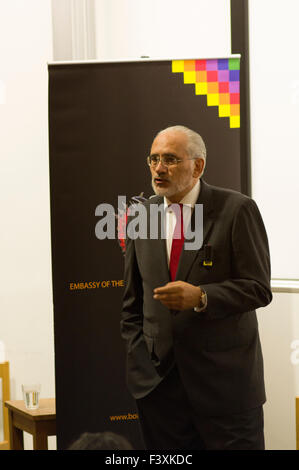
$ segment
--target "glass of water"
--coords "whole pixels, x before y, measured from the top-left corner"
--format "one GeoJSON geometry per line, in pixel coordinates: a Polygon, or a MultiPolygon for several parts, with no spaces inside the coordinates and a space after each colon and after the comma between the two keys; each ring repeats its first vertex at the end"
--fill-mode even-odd
{"type": "Polygon", "coordinates": [[[30,410],[38,409],[39,405],[39,398],[41,386],[40,384],[30,384],[26,385],[22,385],[23,396],[26,408],[30,410]]]}

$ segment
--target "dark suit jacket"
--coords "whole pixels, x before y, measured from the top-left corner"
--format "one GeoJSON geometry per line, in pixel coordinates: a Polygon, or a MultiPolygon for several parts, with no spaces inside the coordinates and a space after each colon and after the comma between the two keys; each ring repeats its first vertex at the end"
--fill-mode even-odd
{"type": "MultiPolygon", "coordinates": [[[[216,415],[241,412],[258,406],[265,402],[263,362],[255,309],[267,305],[272,299],[270,284],[270,263],[267,237],[261,216],[254,201],[238,192],[211,186],[201,180],[201,191],[197,202],[203,205],[203,244],[211,244],[213,252],[213,263],[211,267],[203,266],[204,248],[194,251],[182,251],[176,279],[200,286],[206,291],[208,302],[206,310],[200,313],[190,310],[175,312],[170,310],[153,298],[153,289],[170,281],[167,263],[165,240],[158,239],[154,240],[146,239],[127,240],[125,263],[125,286],[121,324],[121,332],[127,346],[127,376],[129,389],[136,399],[141,398],[151,392],[176,363],[183,383],[190,400],[198,412],[204,415],[216,415]]],[[[156,196],[145,203],[148,213],[150,204],[163,202],[163,198],[156,196]]]]}

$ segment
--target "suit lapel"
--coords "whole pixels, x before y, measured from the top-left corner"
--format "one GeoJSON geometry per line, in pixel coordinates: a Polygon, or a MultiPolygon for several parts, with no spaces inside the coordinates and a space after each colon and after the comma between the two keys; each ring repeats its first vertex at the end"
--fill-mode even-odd
{"type": "MultiPolygon", "coordinates": [[[[213,204],[212,191],[209,185],[202,180],[201,179],[201,184],[200,193],[196,204],[203,204],[203,245],[211,230],[214,223],[213,214],[213,204]]],[[[198,254],[199,253],[199,249],[191,250],[187,250],[183,248],[176,276],[176,280],[183,280],[187,278],[188,273],[198,254]]],[[[193,233],[195,229],[195,211],[193,211],[190,222],[192,231],[193,233]]],[[[189,242],[193,240],[188,240],[189,242]]]]}
{"type": "MultiPolygon", "coordinates": [[[[150,248],[151,256],[153,256],[158,267],[156,271],[158,277],[157,281],[157,285],[163,285],[170,281],[170,275],[168,267],[167,254],[166,243],[166,239],[161,236],[164,232],[161,225],[165,223],[164,212],[162,218],[159,213],[158,221],[158,225],[157,238],[152,238],[148,233],[148,240],[150,244],[150,248]]],[[[156,197],[150,200],[150,205],[155,204],[164,209],[164,197],[156,197]]],[[[152,227],[156,223],[154,213],[151,217],[150,210],[149,209],[148,216],[148,227],[152,227]]]]}

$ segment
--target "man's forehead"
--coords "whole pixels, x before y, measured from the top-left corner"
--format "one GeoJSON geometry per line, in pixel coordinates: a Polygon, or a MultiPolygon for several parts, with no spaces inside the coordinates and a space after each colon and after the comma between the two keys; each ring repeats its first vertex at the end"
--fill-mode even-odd
{"type": "Polygon", "coordinates": [[[152,148],[156,147],[161,145],[164,146],[183,147],[185,149],[187,146],[187,137],[183,132],[179,131],[165,131],[158,135],[154,140],[152,144],[152,148]]]}

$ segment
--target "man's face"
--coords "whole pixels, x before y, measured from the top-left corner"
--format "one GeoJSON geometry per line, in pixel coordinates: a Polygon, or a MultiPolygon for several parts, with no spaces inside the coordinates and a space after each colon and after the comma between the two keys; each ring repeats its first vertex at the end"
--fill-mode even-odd
{"type": "Polygon", "coordinates": [[[177,131],[166,131],[157,136],[152,145],[151,150],[151,155],[163,156],[172,155],[183,161],[175,165],[167,167],[160,162],[154,167],[150,167],[152,178],[152,184],[155,194],[167,197],[172,203],[178,203],[192,188],[195,184],[200,174],[199,168],[203,162],[202,160],[190,160],[187,151],[187,137],[183,132],[177,131]]]}

